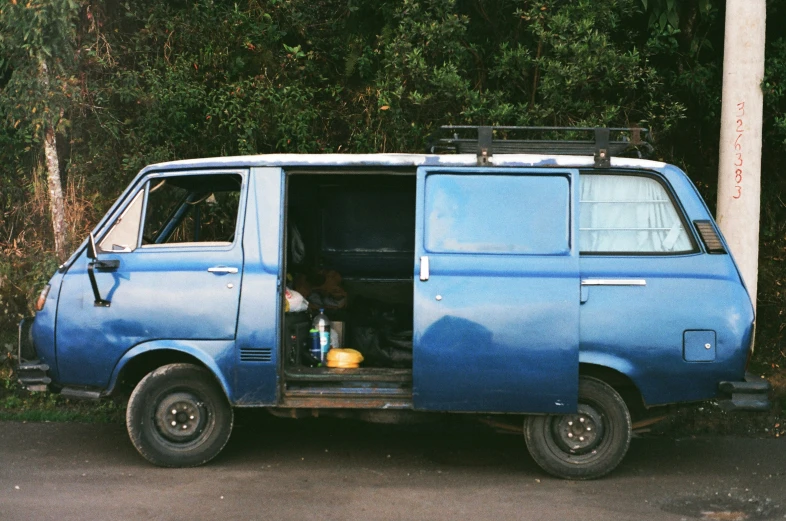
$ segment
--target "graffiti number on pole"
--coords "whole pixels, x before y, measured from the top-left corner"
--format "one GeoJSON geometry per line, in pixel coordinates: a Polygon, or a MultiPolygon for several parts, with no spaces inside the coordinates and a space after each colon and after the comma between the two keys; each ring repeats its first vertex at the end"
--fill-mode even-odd
{"type": "Polygon", "coordinates": [[[733,196],[734,199],[739,199],[742,194],[743,167],[744,163],[743,153],[742,149],[743,145],[744,121],[745,111],[745,103],[744,101],[737,104],[736,123],[735,130],[734,151],[735,193],[733,196]]]}

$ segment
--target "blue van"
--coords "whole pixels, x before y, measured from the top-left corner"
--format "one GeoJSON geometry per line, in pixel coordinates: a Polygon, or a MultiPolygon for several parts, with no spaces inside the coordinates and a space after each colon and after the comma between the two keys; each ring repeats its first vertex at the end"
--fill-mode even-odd
{"type": "Polygon", "coordinates": [[[603,476],[618,465],[628,449],[633,424],[658,405],[716,399],[729,410],[766,410],[769,383],[745,374],[753,343],[754,311],[735,263],[705,203],[687,176],[674,165],[617,155],[632,142],[602,128],[587,142],[502,139],[510,129],[456,127],[427,154],[281,154],[174,161],[145,167],[68,261],[61,265],[41,294],[35,318],[20,323],[19,380],[31,390],[51,389],[70,397],[97,398],[128,392],[127,427],[134,446],[152,464],[174,467],[201,465],[219,454],[231,434],[234,407],[263,407],[285,416],[331,414],[390,422],[431,413],[471,413],[518,423],[534,460],[548,473],[573,480],[603,476]],[[319,306],[342,331],[334,331],[335,347],[356,348],[367,360],[357,368],[325,367],[309,355],[311,319],[319,306]],[[295,291],[312,304],[308,311],[294,311],[285,295],[295,291]]]}

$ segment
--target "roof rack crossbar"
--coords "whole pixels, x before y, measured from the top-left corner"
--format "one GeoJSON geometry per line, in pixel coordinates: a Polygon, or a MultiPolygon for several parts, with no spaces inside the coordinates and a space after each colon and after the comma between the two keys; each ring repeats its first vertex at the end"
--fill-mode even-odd
{"type": "Polygon", "coordinates": [[[611,157],[620,155],[633,148],[641,156],[640,147],[650,152],[653,148],[642,138],[642,134],[648,134],[648,129],[635,127],[631,128],[614,127],[608,128],[582,127],[551,127],[483,126],[452,125],[441,127],[438,132],[448,136],[432,138],[428,148],[429,153],[476,153],[479,166],[492,164],[492,153],[519,153],[569,155],[593,155],[596,167],[609,168],[611,157]],[[515,134],[534,134],[550,134],[547,139],[512,139],[515,134]],[[591,139],[576,139],[575,133],[592,135],[591,139]],[[553,134],[564,134],[569,139],[552,139],[553,134]]]}

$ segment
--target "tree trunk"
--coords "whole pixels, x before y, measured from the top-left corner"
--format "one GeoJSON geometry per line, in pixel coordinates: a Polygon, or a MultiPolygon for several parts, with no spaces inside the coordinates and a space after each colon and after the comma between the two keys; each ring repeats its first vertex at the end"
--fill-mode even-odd
{"type": "MultiPolygon", "coordinates": [[[[50,211],[53,227],[55,252],[60,262],[66,259],[65,243],[66,237],[66,229],[64,203],[58,156],[56,145],[56,139],[54,123],[47,119],[45,125],[45,131],[44,148],[47,170],[48,189],[50,204],[50,211]]],[[[40,66],[41,81],[47,91],[49,86],[48,69],[45,61],[41,59],[40,66]]]]}
{"type": "Polygon", "coordinates": [[[65,258],[66,254],[65,247],[66,231],[64,203],[57,150],[55,132],[53,127],[50,123],[46,128],[44,145],[47,168],[48,190],[50,201],[50,211],[53,227],[55,252],[58,258],[61,263],[65,258]]]}

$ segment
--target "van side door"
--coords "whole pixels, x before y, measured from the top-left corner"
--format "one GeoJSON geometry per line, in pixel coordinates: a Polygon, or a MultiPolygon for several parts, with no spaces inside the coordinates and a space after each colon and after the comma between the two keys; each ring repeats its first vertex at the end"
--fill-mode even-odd
{"type": "Polygon", "coordinates": [[[451,411],[565,413],[576,411],[578,389],[579,279],[576,208],[579,174],[573,169],[523,169],[420,167],[417,173],[417,191],[414,298],[413,365],[413,400],[416,409],[451,411]]]}
{"type": "Polygon", "coordinates": [[[56,331],[57,366],[61,383],[105,388],[117,363],[129,349],[149,341],[182,340],[201,343],[214,359],[232,362],[243,267],[242,235],[248,175],[247,170],[156,173],[146,177],[138,189],[129,193],[129,200],[96,236],[100,260],[115,262],[115,268],[95,270],[96,283],[102,299],[109,305],[96,305],[87,271],[89,260],[83,250],[64,276],[59,297],[56,331]]]}

